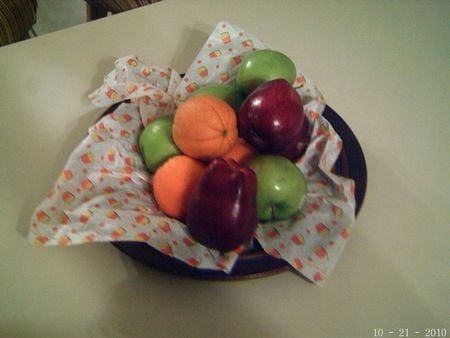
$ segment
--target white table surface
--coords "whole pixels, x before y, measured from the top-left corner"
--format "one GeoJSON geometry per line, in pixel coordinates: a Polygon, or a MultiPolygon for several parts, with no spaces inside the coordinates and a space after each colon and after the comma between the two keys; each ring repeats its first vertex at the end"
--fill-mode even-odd
{"type": "Polygon", "coordinates": [[[450,183],[449,149],[450,141],[449,19],[450,3],[445,1],[189,1],[164,0],[160,3],[9,46],[0,49],[0,197],[0,337],[373,337],[376,329],[382,329],[385,337],[400,337],[400,329],[407,329],[410,337],[424,337],[428,328],[446,328],[450,337],[449,222],[450,183]],[[149,64],[170,65],[181,72],[186,70],[217,22],[222,20],[229,21],[245,29],[291,57],[302,70],[315,81],[329,105],[345,119],[357,136],[364,150],[368,168],[368,190],[352,236],[340,261],[324,287],[318,287],[289,272],[257,280],[234,282],[215,282],[191,280],[158,272],[134,262],[109,244],[92,244],[66,248],[36,248],[26,241],[31,214],[56,179],[70,154],[102,111],[89,102],[86,96],[100,85],[116,58],[134,53],[149,64]]]}

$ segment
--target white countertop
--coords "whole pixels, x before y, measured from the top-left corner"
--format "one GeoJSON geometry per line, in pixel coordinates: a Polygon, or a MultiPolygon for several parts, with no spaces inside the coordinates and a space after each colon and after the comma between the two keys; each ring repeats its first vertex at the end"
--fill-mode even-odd
{"type": "Polygon", "coordinates": [[[449,217],[450,187],[448,154],[450,141],[449,88],[449,3],[444,1],[185,1],[165,0],[161,3],[0,48],[0,154],[1,214],[0,275],[0,337],[372,337],[383,330],[384,337],[399,337],[401,329],[408,330],[409,337],[424,337],[428,328],[450,330],[449,217]],[[32,246],[26,239],[31,215],[58,176],[70,154],[102,111],[91,104],[86,95],[101,85],[116,58],[133,53],[150,64],[172,66],[181,73],[186,70],[217,22],[223,20],[230,21],[267,42],[272,48],[285,52],[315,82],[330,106],[340,114],[351,127],[363,147],[368,169],[368,186],[365,201],[348,245],[332,275],[323,287],[318,287],[289,272],[250,281],[228,282],[197,281],[165,274],[135,263],[109,244],[91,244],[65,248],[40,248],[32,246]]]}

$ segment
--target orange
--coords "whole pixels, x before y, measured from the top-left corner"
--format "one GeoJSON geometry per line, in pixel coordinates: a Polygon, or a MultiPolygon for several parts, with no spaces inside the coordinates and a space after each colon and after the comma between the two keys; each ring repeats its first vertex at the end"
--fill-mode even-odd
{"type": "Polygon", "coordinates": [[[256,150],[255,150],[242,138],[238,137],[234,145],[227,153],[222,156],[222,158],[227,159],[234,159],[238,164],[243,165],[246,163],[257,154],[256,150]]]}
{"type": "Polygon", "coordinates": [[[193,96],[180,105],[176,111],[172,131],[174,142],[183,153],[197,159],[208,161],[221,156],[230,150],[236,141],[238,136],[237,123],[237,118],[233,109],[223,100],[214,96],[209,95],[193,96]]]}
{"type": "Polygon", "coordinates": [[[185,218],[187,206],[192,198],[195,192],[201,178],[206,169],[206,165],[197,160],[184,155],[176,155],[165,162],[157,169],[153,178],[153,191],[156,201],[163,212],[169,216],[182,220],[185,218]]]}

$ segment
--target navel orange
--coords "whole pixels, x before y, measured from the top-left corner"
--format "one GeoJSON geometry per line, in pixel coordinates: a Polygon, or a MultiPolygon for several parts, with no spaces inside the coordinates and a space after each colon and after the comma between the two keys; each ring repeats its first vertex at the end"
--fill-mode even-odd
{"type": "Polygon", "coordinates": [[[219,98],[209,95],[202,95],[190,98],[179,106],[176,111],[172,130],[173,138],[175,143],[183,153],[197,159],[208,161],[223,155],[231,149],[235,143],[238,136],[236,113],[226,102],[219,98]]]}

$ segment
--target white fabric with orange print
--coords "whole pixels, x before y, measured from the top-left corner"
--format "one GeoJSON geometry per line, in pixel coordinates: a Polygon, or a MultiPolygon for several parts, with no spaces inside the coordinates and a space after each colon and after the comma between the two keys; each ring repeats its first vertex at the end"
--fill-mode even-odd
{"type": "MultiPolygon", "coordinates": [[[[152,177],[146,170],[138,150],[138,136],[140,131],[157,117],[174,112],[177,104],[183,101],[200,86],[209,83],[233,83],[243,56],[251,50],[269,48],[265,43],[238,27],[226,22],[219,22],[183,77],[170,67],[149,66],[133,55],[126,56],[115,61],[113,71],[106,76],[103,85],[89,96],[94,105],[105,107],[126,100],[111,114],[104,117],[89,130],[89,134],[72,153],[60,176],[48,195],[36,209],[32,216],[29,240],[36,245],[72,245],[86,243],[124,240],[145,242],[163,253],[177,258],[194,267],[230,272],[238,256],[237,251],[222,255],[195,242],[188,235],[184,224],[163,214],[153,198],[151,191],[152,177]]],[[[323,97],[310,79],[298,70],[295,86],[303,99],[305,112],[313,126],[312,140],[304,156],[296,163],[307,179],[308,193],[297,217],[289,220],[260,224],[254,236],[268,254],[284,259],[307,278],[319,285],[329,276],[339,259],[355,222],[354,184],[352,180],[334,175],[331,170],[342,148],[342,141],[329,123],[321,115],[325,107],[323,97]]]]}
{"type": "Polygon", "coordinates": [[[115,103],[127,100],[137,103],[139,107],[139,111],[144,127],[153,121],[156,117],[173,113],[175,109],[174,92],[178,85],[181,79],[180,75],[170,67],[148,66],[140,61],[138,57],[134,55],[129,55],[116,60],[114,64],[115,68],[105,77],[104,84],[90,95],[89,98],[94,104],[100,107],[108,107],[115,103]]]}

